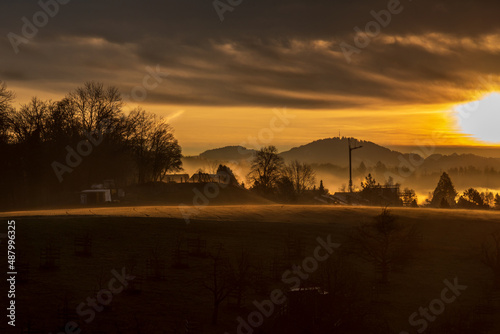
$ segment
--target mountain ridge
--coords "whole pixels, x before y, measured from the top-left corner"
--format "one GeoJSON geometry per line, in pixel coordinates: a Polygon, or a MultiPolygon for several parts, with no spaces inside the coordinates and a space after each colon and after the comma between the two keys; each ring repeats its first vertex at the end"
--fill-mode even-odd
{"type": "MultiPolygon", "coordinates": [[[[353,151],[352,156],[353,167],[357,167],[362,161],[367,167],[376,165],[379,161],[386,166],[402,166],[410,164],[420,168],[437,169],[443,169],[473,166],[477,168],[484,168],[489,167],[500,168],[500,158],[485,157],[469,153],[463,154],[452,153],[448,155],[435,153],[425,157],[415,153],[404,153],[379,145],[374,142],[347,137],[333,137],[320,139],[301,145],[279,153],[286,161],[296,160],[312,164],[331,164],[343,167],[348,166],[348,140],[352,141],[351,145],[364,146],[358,150],[353,151]]],[[[208,160],[229,161],[238,161],[246,159],[257,151],[241,146],[224,146],[224,147],[207,150],[197,156],[208,160]]]]}

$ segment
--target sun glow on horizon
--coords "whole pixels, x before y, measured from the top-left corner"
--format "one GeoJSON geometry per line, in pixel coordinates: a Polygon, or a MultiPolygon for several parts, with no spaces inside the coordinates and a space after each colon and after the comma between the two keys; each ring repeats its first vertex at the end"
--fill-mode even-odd
{"type": "Polygon", "coordinates": [[[459,105],[454,108],[454,113],[457,120],[460,131],[475,140],[490,145],[500,145],[500,92],[490,92],[479,99],[474,101],[459,105]]]}

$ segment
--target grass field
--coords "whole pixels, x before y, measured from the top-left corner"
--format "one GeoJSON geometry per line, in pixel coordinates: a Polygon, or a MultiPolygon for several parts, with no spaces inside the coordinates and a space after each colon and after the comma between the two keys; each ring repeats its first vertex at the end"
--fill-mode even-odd
{"type": "MultiPolygon", "coordinates": [[[[246,206],[207,206],[189,212],[189,224],[177,206],[135,207],[109,207],[13,212],[0,213],[4,221],[15,218],[17,263],[29,266],[29,274],[19,275],[16,289],[17,325],[15,330],[7,326],[5,319],[0,325],[0,332],[17,333],[30,322],[44,333],[56,333],[57,328],[72,319],[82,325],[82,333],[184,333],[185,319],[198,323],[197,333],[237,333],[238,317],[246,318],[255,308],[251,301],[268,299],[274,288],[287,288],[269,269],[271,264],[282,256],[286,240],[293,238],[304,242],[301,257],[296,257],[297,265],[314,252],[318,237],[325,239],[331,234],[332,241],[348,246],[348,237],[354,227],[372,221],[381,208],[361,207],[271,205],[251,205],[246,206]],[[204,256],[186,256],[187,268],[172,269],[172,253],[180,242],[182,250],[190,251],[185,242],[189,239],[207,240],[207,251],[213,251],[219,245],[223,245],[225,256],[234,262],[243,249],[248,251],[257,273],[263,283],[248,290],[242,309],[235,309],[231,297],[222,303],[217,327],[210,324],[213,304],[210,293],[203,285],[211,280],[211,259],[204,256]],[[76,312],[77,306],[107,287],[113,269],[120,272],[123,268],[134,277],[135,292],[131,287],[113,296],[112,301],[102,312],[95,312],[95,318],[87,324],[76,312]],[[40,267],[44,260],[41,254],[49,246],[60,251],[60,259],[55,261],[58,268],[44,269],[40,267]],[[75,255],[75,238],[87,235],[92,239],[92,256],[75,255]],[[150,277],[151,267],[162,268],[160,277],[150,277]],[[69,315],[64,317],[65,304],[69,315]]],[[[428,333],[438,333],[442,323],[457,323],[455,331],[450,324],[448,333],[468,333],[466,326],[470,317],[491,324],[487,332],[500,333],[500,316],[491,270],[480,262],[481,243],[493,232],[500,229],[500,212],[396,208],[391,210],[401,224],[416,224],[422,235],[422,242],[412,261],[400,270],[391,273],[388,286],[377,283],[377,275],[371,264],[362,261],[353,254],[348,256],[350,280],[355,281],[364,312],[358,322],[368,324],[361,329],[338,329],[332,333],[399,333],[403,330],[414,334],[419,327],[410,325],[408,319],[411,314],[440,296],[445,285],[443,281],[456,279],[468,288],[433,321],[429,321],[428,333]],[[486,305],[491,306],[489,312],[477,312],[486,305]]],[[[270,324],[279,322],[273,318],[255,330],[254,333],[324,333],[308,329],[278,330],[270,324]]],[[[313,272],[310,282],[304,281],[304,285],[314,286],[317,282],[313,272]]]]}

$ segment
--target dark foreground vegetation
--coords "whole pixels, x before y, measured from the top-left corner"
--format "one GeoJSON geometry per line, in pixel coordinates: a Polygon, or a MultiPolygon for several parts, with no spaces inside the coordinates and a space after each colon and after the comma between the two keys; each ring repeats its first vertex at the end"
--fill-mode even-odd
{"type": "MultiPolygon", "coordinates": [[[[60,333],[69,322],[87,333],[187,333],[242,333],[300,334],[305,333],[414,333],[424,328],[426,333],[497,333],[500,326],[497,315],[500,310],[498,251],[498,213],[485,211],[484,216],[443,210],[393,209],[393,212],[374,208],[352,208],[283,206],[261,207],[228,209],[225,219],[209,220],[192,219],[188,225],[183,219],[142,217],[45,217],[16,219],[19,272],[17,290],[18,332],[60,333]],[[455,293],[448,288],[445,294],[448,301],[439,309],[442,290],[456,281],[460,288],[455,293]],[[115,280],[111,286],[117,290],[111,294],[109,282],[122,273],[126,284],[115,280]]],[[[205,208],[208,216],[219,216],[220,208],[205,208]]]]}
{"type": "Polygon", "coordinates": [[[14,95],[4,84],[0,85],[0,153],[2,157],[0,185],[1,193],[0,198],[1,208],[28,207],[63,203],[76,192],[107,179],[112,179],[122,187],[127,185],[161,180],[166,172],[181,170],[181,149],[173,134],[172,128],[160,117],[139,108],[132,111],[126,115],[123,110],[124,106],[120,93],[113,87],[104,87],[101,83],[89,82],[71,92],[60,101],[44,101],[35,97],[28,103],[17,109],[12,106],[14,95]]]}

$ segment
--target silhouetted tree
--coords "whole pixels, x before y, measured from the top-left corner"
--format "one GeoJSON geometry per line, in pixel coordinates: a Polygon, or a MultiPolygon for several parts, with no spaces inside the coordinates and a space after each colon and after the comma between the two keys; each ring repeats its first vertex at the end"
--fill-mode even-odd
{"type": "Polygon", "coordinates": [[[173,171],[177,171],[181,169],[182,164],[181,157],[182,159],[181,149],[173,135],[173,131],[169,124],[165,123],[162,118],[141,109],[136,109],[131,112],[127,118],[127,137],[131,145],[135,156],[135,160],[137,167],[137,178],[139,183],[161,180],[166,172],[173,171]]]}
{"type": "Polygon", "coordinates": [[[71,109],[73,109],[76,120],[80,123],[80,128],[83,134],[88,133],[98,128],[103,128],[103,131],[109,131],[119,120],[122,106],[123,106],[121,95],[116,87],[110,86],[106,88],[102,83],[91,81],[86,83],[81,87],[77,88],[66,97],[66,101],[71,109]]]}
{"type": "Polygon", "coordinates": [[[62,146],[63,143],[72,143],[82,139],[81,132],[82,134],[82,129],[80,129],[79,124],[75,116],[75,110],[72,108],[68,99],[64,99],[54,103],[49,107],[49,113],[45,128],[47,140],[51,141],[58,144],[58,146],[62,146]]]}
{"type": "Polygon", "coordinates": [[[457,206],[463,208],[484,208],[486,207],[480,194],[477,190],[473,188],[468,188],[458,200],[457,206]]]}
{"type": "Polygon", "coordinates": [[[315,181],[315,173],[311,166],[311,165],[294,160],[288,164],[283,168],[283,175],[292,181],[294,187],[294,191],[299,195],[304,193],[304,191],[308,189],[314,185],[315,181]]]}
{"type": "Polygon", "coordinates": [[[380,185],[379,183],[378,185],[376,181],[372,176],[370,172],[367,177],[366,176],[365,181],[361,182],[361,186],[363,190],[370,190],[381,186],[380,185]]]}
{"type": "Polygon", "coordinates": [[[242,307],[242,304],[248,290],[252,283],[251,274],[252,276],[252,265],[250,257],[250,253],[247,251],[242,251],[239,256],[236,260],[234,266],[231,266],[231,274],[233,289],[233,295],[236,301],[236,306],[238,309],[242,307]]]}
{"type": "Polygon", "coordinates": [[[283,159],[278,154],[277,148],[274,146],[268,146],[260,149],[256,154],[251,164],[250,172],[248,175],[249,180],[253,182],[255,188],[264,192],[268,192],[272,191],[281,175],[281,171],[283,166],[283,159]]]}
{"type": "Polygon", "coordinates": [[[481,259],[483,263],[491,269],[494,275],[494,279],[496,288],[500,288],[500,231],[496,231],[491,234],[489,239],[483,241],[481,249],[481,259]]]}
{"type": "Polygon", "coordinates": [[[286,202],[294,202],[297,200],[296,191],[295,193],[294,183],[286,176],[281,176],[276,182],[276,193],[278,197],[279,200],[286,202]]]}
{"type": "Polygon", "coordinates": [[[494,203],[495,201],[495,207],[496,209],[500,209],[500,195],[497,193],[495,196],[494,203]]]}
{"type": "Polygon", "coordinates": [[[161,181],[166,173],[173,171],[178,171],[182,169],[182,157],[181,148],[173,135],[173,130],[170,125],[166,123],[161,118],[156,122],[151,139],[151,151],[153,159],[152,167],[152,175],[153,181],[161,181]]]}
{"type": "Polygon", "coordinates": [[[0,144],[9,142],[9,132],[10,124],[9,115],[12,110],[12,106],[11,104],[14,98],[14,92],[7,90],[7,87],[5,83],[0,81],[0,144]]]}
{"type": "Polygon", "coordinates": [[[443,207],[443,199],[448,203],[448,207],[452,207],[456,204],[455,199],[457,193],[449,176],[446,172],[443,172],[438,183],[438,184],[433,193],[431,202],[431,206],[436,207],[443,207]]]}
{"type": "Polygon", "coordinates": [[[494,206],[494,194],[491,192],[490,192],[486,191],[488,192],[483,192],[481,193],[481,197],[485,206],[487,207],[494,206]]]}
{"type": "Polygon", "coordinates": [[[222,244],[219,244],[214,251],[210,252],[209,256],[211,263],[210,273],[208,278],[202,285],[211,292],[212,296],[213,309],[211,321],[212,325],[217,325],[220,304],[224,301],[235,288],[233,273],[231,266],[228,260],[225,256],[222,244]]]}
{"type": "MultiPolygon", "coordinates": [[[[220,178],[220,182],[221,182],[225,184],[238,185],[238,180],[229,166],[219,164],[216,173],[220,178]]],[[[243,186],[244,188],[244,183],[243,186]]]]}
{"type": "Polygon", "coordinates": [[[375,222],[361,225],[355,229],[351,235],[351,240],[354,244],[357,255],[363,259],[374,264],[381,275],[381,281],[386,284],[389,279],[389,275],[395,266],[404,265],[410,260],[418,245],[419,237],[415,226],[397,224],[395,216],[391,214],[389,210],[383,209],[381,214],[374,217],[375,222]]]}
{"type": "Polygon", "coordinates": [[[46,131],[48,124],[50,110],[53,106],[51,102],[45,102],[35,97],[28,103],[23,105],[22,105],[20,109],[11,114],[12,129],[15,141],[19,143],[25,143],[31,140],[41,141],[46,138],[46,131]]]}
{"type": "Polygon", "coordinates": [[[358,168],[357,167],[357,171],[358,175],[362,176],[366,174],[367,169],[366,164],[365,166],[364,162],[361,162],[358,168]]]}
{"type": "Polygon", "coordinates": [[[0,82],[0,155],[5,159],[1,169],[9,178],[2,178],[0,184],[3,189],[12,189],[7,193],[0,195],[0,206],[14,206],[39,205],[76,202],[78,197],[73,195],[83,188],[107,179],[112,179],[120,186],[126,186],[132,182],[136,172],[145,181],[160,180],[166,172],[181,169],[181,149],[173,135],[172,128],[159,117],[140,111],[134,111],[127,117],[123,114],[121,96],[115,87],[104,87],[101,83],[89,82],[69,93],[64,99],[54,102],[35,98],[15,109],[11,105],[14,94],[6,89],[6,85],[0,82]]]}
{"type": "Polygon", "coordinates": [[[137,170],[137,179],[138,183],[143,183],[149,180],[148,174],[151,168],[150,137],[154,130],[155,119],[154,114],[149,113],[142,109],[138,108],[130,112],[127,118],[127,139],[130,143],[134,153],[137,170]]]}
{"type": "Polygon", "coordinates": [[[414,202],[416,205],[417,200],[417,196],[414,190],[413,189],[405,188],[401,194],[402,201],[404,206],[414,206],[414,202]]]}
{"type": "Polygon", "coordinates": [[[320,184],[318,190],[319,194],[322,195],[326,195],[328,192],[329,191],[325,189],[323,184],[323,180],[320,180],[320,184]]]}

